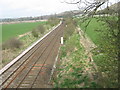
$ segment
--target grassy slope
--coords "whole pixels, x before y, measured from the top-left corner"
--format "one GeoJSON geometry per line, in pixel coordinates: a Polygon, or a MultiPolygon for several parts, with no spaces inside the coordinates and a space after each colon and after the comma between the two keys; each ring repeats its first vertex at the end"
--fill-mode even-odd
{"type": "MultiPolygon", "coordinates": [[[[89,36],[91,40],[97,45],[98,45],[102,42],[100,41],[104,39],[100,39],[103,37],[104,32],[107,32],[105,30],[108,28],[105,22],[103,22],[99,20],[98,21],[99,17],[95,17],[97,18],[92,18],[90,23],[89,24],[86,29],[86,33],[88,36],[88,38],[89,36]],[[101,32],[102,32],[102,33],[101,34],[101,32]]],[[[78,23],[80,27],[82,30],[85,30],[85,25],[89,22],[87,21],[86,21],[83,23],[80,22],[80,19],[78,23]],[[81,24],[80,25],[80,23],[81,23],[81,24]]],[[[119,20],[117,19],[119,18],[115,17],[114,16],[114,20],[119,20]]],[[[112,19],[113,17],[108,17],[108,19],[112,19]]],[[[89,18],[89,20],[90,20],[90,19],[89,18]]]]}
{"type": "Polygon", "coordinates": [[[92,67],[92,64],[89,64],[87,63],[88,59],[87,61],[88,57],[85,55],[85,51],[84,49],[80,43],[80,38],[79,34],[75,33],[74,33],[67,42],[65,42],[64,46],[61,47],[60,56],[61,60],[61,64],[57,71],[58,71],[57,77],[54,82],[55,82],[54,84],[56,88],[87,88],[92,87],[90,88],[99,87],[95,82],[91,80],[89,74],[87,73],[91,71],[88,70],[92,67]]]}
{"type": "MultiPolygon", "coordinates": [[[[102,44],[102,49],[106,51],[100,54],[94,54],[93,56],[94,62],[95,62],[97,66],[101,73],[102,72],[103,74],[103,71],[105,75],[106,72],[109,72],[109,75],[114,73],[110,73],[113,71],[111,70],[116,71],[115,67],[114,66],[116,65],[113,65],[117,62],[116,61],[113,57],[112,61],[113,60],[112,62],[108,56],[109,49],[105,48],[108,47],[110,46],[108,45],[111,45],[106,43],[107,38],[104,38],[103,40],[103,36],[107,35],[103,33],[105,33],[109,31],[107,30],[108,28],[105,22],[104,24],[102,21],[98,21],[96,18],[92,18],[92,20],[88,26],[86,30],[86,33],[95,44],[99,47],[101,47],[102,44]],[[101,31],[98,31],[99,30],[101,31]]],[[[105,78],[100,78],[99,81],[102,86],[111,87],[116,87],[116,85],[113,85],[117,83],[116,82],[115,80],[117,79],[116,72],[115,74],[107,77],[107,73],[105,78]]],[[[79,22],[79,24],[82,30],[85,30],[85,23],[88,23],[86,22],[85,22],[81,24],[79,22]]],[[[107,19],[111,19],[114,17],[110,17],[107,19]]],[[[115,20],[117,20],[116,16],[114,19],[115,20]]]]}
{"type": "Polygon", "coordinates": [[[23,34],[30,31],[34,28],[40,24],[45,23],[46,22],[36,22],[34,23],[25,23],[11,24],[3,24],[2,27],[2,42],[6,41],[7,40],[12,37],[19,36],[17,35],[23,34]]]}
{"type": "MultiPolygon", "coordinates": [[[[100,38],[100,33],[94,30],[104,29],[103,22],[98,22],[96,18],[93,18],[86,29],[86,33],[95,44],[99,45],[99,42],[101,42],[100,40],[101,36],[100,38]]],[[[87,20],[86,22],[82,23],[80,26],[82,30],[85,30],[85,25],[87,24],[87,20]]]]}
{"type": "MultiPolygon", "coordinates": [[[[86,29],[86,34],[89,38],[90,36],[90,38],[98,47],[101,43],[102,42],[104,41],[100,39],[102,39],[102,33],[98,31],[95,30],[101,30],[101,31],[106,29],[105,25],[104,27],[105,24],[103,22],[99,21],[98,22],[96,18],[92,18],[90,23],[89,24],[86,29]],[[103,26],[103,24],[104,24],[104,25],[103,26]]],[[[96,62],[98,61],[97,60],[104,58],[103,57],[103,55],[94,55],[93,58],[95,63],[100,64],[96,62]]],[[[83,31],[85,30],[85,25],[89,22],[87,21],[81,24],[79,23],[80,26],[83,31]]],[[[101,62],[101,64],[102,64],[102,63],[101,62]]]]}
{"type": "MultiPolygon", "coordinates": [[[[94,71],[93,66],[90,62],[86,62],[88,61],[88,56],[85,55],[85,52],[83,47],[81,46],[80,41],[80,36],[76,33],[75,33],[69,38],[71,39],[67,40],[61,48],[60,51],[60,66],[57,71],[57,76],[54,80],[54,84],[56,88],[96,88],[103,87],[108,84],[107,88],[108,87],[112,87],[110,86],[112,85],[108,83],[112,81],[108,80],[111,78],[106,79],[106,78],[107,77],[103,78],[100,77],[101,73],[94,71]],[[93,73],[95,75],[94,78],[96,81],[91,80],[90,74],[88,73],[93,73]]],[[[86,33],[94,43],[98,46],[99,46],[101,42],[104,42],[104,40],[102,40],[102,35],[104,35],[103,31],[101,35],[101,32],[99,30],[99,29],[106,32],[107,31],[105,31],[107,27],[104,25],[106,24],[100,21],[96,21],[98,20],[95,18],[93,18],[88,27],[86,33]]],[[[103,68],[100,69],[106,70],[106,65],[107,63],[109,67],[109,63],[106,57],[104,59],[105,54],[101,54],[101,55],[98,54],[93,56],[94,61],[97,65],[99,68],[99,66],[103,68]]],[[[85,26],[87,22],[85,22],[81,24],[80,25],[80,21],[79,24],[82,30],[85,30],[85,26]]]]}

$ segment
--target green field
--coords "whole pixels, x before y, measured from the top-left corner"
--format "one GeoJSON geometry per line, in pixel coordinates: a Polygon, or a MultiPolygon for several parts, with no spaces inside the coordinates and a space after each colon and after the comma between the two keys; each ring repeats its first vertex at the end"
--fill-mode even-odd
{"type": "MultiPolygon", "coordinates": [[[[110,33],[106,30],[109,28],[106,23],[100,20],[99,21],[100,17],[95,17],[97,18],[91,18],[87,20],[83,23],[79,22],[81,21],[80,19],[78,23],[80,27],[80,28],[85,31],[86,31],[87,36],[90,37],[91,40],[97,45],[99,45],[103,39],[102,38],[105,34],[106,32],[110,33]],[[86,29],[85,27],[90,19],[91,19],[91,21],[87,27],[86,29]]],[[[116,17],[107,17],[108,20],[113,20],[117,21],[119,19],[116,17]]],[[[102,17],[101,18],[102,20],[102,17]]]]}
{"type": "Polygon", "coordinates": [[[82,30],[85,31],[86,31],[87,36],[97,45],[97,48],[91,52],[93,52],[93,58],[96,65],[98,69],[99,73],[104,73],[105,77],[99,77],[98,80],[99,82],[98,82],[100,86],[109,87],[117,87],[118,83],[117,82],[118,75],[117,77],[118,72],[116,70],[118,61],[116,57],[117,57],[117,53],[116,55],[117,50],[117,46],[116,42],[117,38],[113,36],[113,33],[115,33],[117,36],[116,32],[117,34],[117,25],[115,25],[115,24],[118,19],[119,18],[113,17],[104,17],[106,18],[98,17],[95,18],[92,18],[90,23],[89,24],[85,30],[85,25],[89,22],[87,21],[86,21],[83,23],[80,22],[80,19],[78,23],[82,30]],[[109,22],[107,22],[104,20],[105,19],[109,22]],[[113,32],[112,31],[113,29],[115,31],[113,32]],[[114,76],[113,74],[114,72],[114,76]],[[101,81],[99,81],[100,79],[101,81]]]}
{"type": "MultiPolygon", "coordinates": [[[[97,30],[104,30],[105,27],[103,25],[104,23],[99,21],[99,23],[96,18],[92,18],[91,22],[89,24],[86,29],[86,33],[95,44],[100,44],[98,43],[102,41],[100,41],[101,39],[101,35],[100,37],[101,34],[102,33],[97,30]]],[[[80,26],[82,30],[85,30],[85,25],[89,22],[87,21],[83,23],[80,25],[80,26]]]]}
{"type": "Polygon", "coordinates": [[[40,24],[43,24],[47,22],[35,22],[33,23],[24,23],[10,24],[3,24],[2,27],[2,42],[3,42],[13,37],[15,37],[19,35],[23,34],[32,30],[40,24]]]}

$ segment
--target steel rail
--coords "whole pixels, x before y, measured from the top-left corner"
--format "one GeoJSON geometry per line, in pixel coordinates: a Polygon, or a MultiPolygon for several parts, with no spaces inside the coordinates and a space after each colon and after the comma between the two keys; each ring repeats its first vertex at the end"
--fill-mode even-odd
{"type": "MultiPolygon", "coordinates": [[[[40,56],[37,60],[37,61],[34,62],[34,63],[26,74],[24,78],[23,79],[17,87],[17,89],[20,85],[21,83],[22,85],[22,83],[27,76],[31,70],[35,65],[43,54],[44,52],[52,42],[54,39],[58,40],[54,37],[56,37],[58,33],[58,31],[55,36],[54,35],[53,39],[51,39],[50,43],[49,43],[40,56]]],[[[43,65],[42,64],[42,66],[43,66],[43,65]]],[[[41,66],[41,68],[42,68],[42,67],[41,66]]]]}
{"type": "MultiPolygon", "coordinates": [[[[24,69],[23,67],[22,71],[24,69]]],[[[60,23],[59,26],[61,25],[60,23]]],[[[55,29],[54,28],[54,30],[55,30],[55,29]]]]}
{"type": "MultiPolygon", "coordinates": [[[[40,43],[38,42],[40,42],[46,37],[49,35],[57,28],[61,25],[61,21],[60,24],[56,26],[53,30],[48,33],[43,37],[36,42],[30,47],[21,54],[16,58],[14,59],[12,63],[10,63],[7,65],[1,70],[0,69],[0,74],[3,74],[4,73],[12,66],[18,61],[20,60],[18,59],[20,59],[33,48],[37,45],[40,43]]],[[[7,78],[7,79],[3,81],[2,86],[6,80],[18,70],[19,67],[23,65],[22,64],[25,63],[25,62],[27,59],[24,61],[22,61],[24,62],[14,70],[15,71],[11,73],[7,78]]],[[[40,47],[36,48],[36,50],[33,50],[35,51],[31,53],[28,57],[29,59],[29,56],[33,54],[33,53],[40,47]]],[[[41,44],[42,45],[44,42],[41,44]]],[[[40,45],[39,44],[39,46],[40,46],[40,45]]]]}
{"type": "Polygon", "coordinates": [[[43,67],[45,64],[52,51],[52,50],[57,42],[56,41],[59,40],[57,39],[61,37],[58,37],[62,35],[60,34],[55,41],[55,42],[53,46],[50,51],[50,52],[47,57],[44,61],[41,68],[38,73],[36,77],[32,83],[31,87],[32,89],[32,87],[37,79],[37,78],[41,72],[41,71],[43,68],[43,67]]]}
{"type": "Polygon", "coordinates": [[[61,25],[62,21],[60,21],[60,23],[54,28],[53,29],[53,30],[49,32],[41,38],[36,42],[32,44],[33,45],[29,47],[18,56],[13,60],[11,61],[13,62],[11,62],[5,66],[0,70],[0,76],[2,74],[7,70],[13,65],[15,64],[13,63],[15,63],[27,53],[34,47],[41,41],[51,33],[57,28],[61,25]]]}

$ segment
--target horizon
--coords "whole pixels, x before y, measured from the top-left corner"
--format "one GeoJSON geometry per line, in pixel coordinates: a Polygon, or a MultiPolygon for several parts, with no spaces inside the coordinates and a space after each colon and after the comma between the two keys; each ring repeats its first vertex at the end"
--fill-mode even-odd
{"type": "MultiPolygon", "coordinates": [[[[54,0],[50,1],[50,4],[48,0],[41,1],[37,0],[28,0],[30,1],[26,0],[24,0],[22,3],[22,0],[1,0],[0,7],[0,12],[3,12],[0,15],[0,19],[8,19],[8,18],[12,19],[17,18],[32,17],[37,17],[47,15],[51,15],[61,13],[66,11],[79,10],[80,10],[77,5],[70,4],[64,3],[61,2],[64,0],[54,0]]],[[[109,0],[110,2],[110,4],[113,4],[119,1],[117,0],[109,0]]]]}
{"type": "Polygon", "coordinates": [[[16,17],[12,17],[8,18],[10,17],[6,18],[0,18],[1,19],[15,19],[22,18],[33,17],[33,18],[36,17],[47,16],[51,15],[58,14],[66,12],[75,11],[73,10],[68,10],[70,11],[66,11],[58,13],[48,14],[42,15],[30,16],[26,16],[16,17]]]}

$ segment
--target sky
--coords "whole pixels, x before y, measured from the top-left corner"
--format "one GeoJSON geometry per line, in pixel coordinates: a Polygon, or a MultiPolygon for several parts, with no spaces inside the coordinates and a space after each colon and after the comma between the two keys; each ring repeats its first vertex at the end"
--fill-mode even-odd
{"type": "MultiPolygon", "coordinates": [[[[66,11],[74,10],[78,10],[78,9],[77,5],[69,4],[65,3],[61,3],[65,0],[0,0],[0,18],[13,18],[24,17],[37,16],[46,15],[58,13],[66,11]]],[[[109,0],[113,3],[114,3],[118,0],[109,0]]]]}

